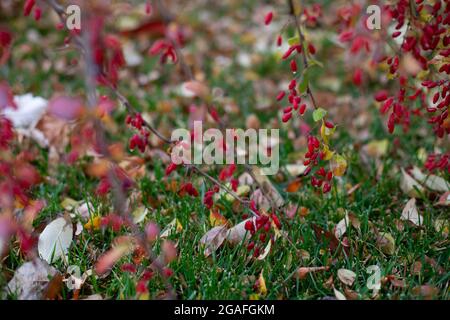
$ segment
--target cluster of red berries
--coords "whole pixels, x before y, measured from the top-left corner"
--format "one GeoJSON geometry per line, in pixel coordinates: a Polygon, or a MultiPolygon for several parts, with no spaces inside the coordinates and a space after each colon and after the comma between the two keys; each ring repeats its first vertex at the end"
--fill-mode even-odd
{"type": "Polygon", "coordinates": [[[144,121],[140,113],[137,113],[133,116],[127,114],[126,120],[126,124],[135,128],[139,133],[133,135],[129,142],[129,146],[130,150],[134,150],[134,149],[138,148],[140,152],[144,152],[148,143],[148,139],[150,134],[148,130],[146,130],[144,126],[144,121]]]}
{"type": "MultiPolygon", "coordinates": [[[[421,0],[416,0],[414,4],[407,0],[399,0],[395,3],[385,7],[396,22],[395,29],[399,31],[392,33],[394,38],[399,37],[402,33],[400,29],[408,25],[401,47],[401,52],[411,54],[420,65],[423,70],[435,71],[448,75],[450,71],[450,63],[443,62],[439,69],[434,67],[433,58],[439,56],[448,57],[450,53],[450,37],[446,32],[450,23],[450,3],[439,0],[431,4],[421,0]],[[421,19],[422,16],[428,16],[428,19],[421,19]]],[[[403,125],[404,131],[408,130],[410,123],[410,114],[423,115],[419,109],[409,111],[405,96],[411,101],[415,101],[419,97],[422,109],[425,109],[430,116],[428,123],[433,124],[433,130],[437,137],[441,138],[450,133],[450,122],[448,111],[450,104],[450,82],[446,80],[423,80],[422,89],[410,84],[404,75],[399,75],[400,90],[396,96],[389,97],[386,91],[378,92],[375,96],[376,101],[384,102],[380,112],[385,113],[392,108],[392,111],[388,119],[388,130],[392,133],[397,124],[403,125]],[[435,90],[432,101],[434,107],[428,104],[426,88],[429,94],[433,88],[435,90]]],[[[396,75],[399,71],[400,60],[397,54],[391,57],[385,57],[380,61],[386,61],[389,66],[389,74],[396,75]]]]}
{"type": "Polygon", "coordinates": [[[42,15],[42,9],[38,6],[36,5],[36,1],[34,0],[26,0],[24,6],[24,14],[25,16],[29,16],[31,13],[32,10],[33,12],[35,21],[39,21],[42,15]],[[33,10],[34,7],[34,12],[33,10]]]}
{"type": "Polygon", "coordinates": [[[194,187],[192,183],[188,182],[181,185],[179,192],[179,195],[183,196],[183,195],[187,194],[193,197],[198,197],[199,193],[197,189],[194,187]]]}
{"type": "Polygon", "coordinates": [[[220,190],[219,186],[215,185],[213,188],[206,191],[203,199],[203,203],[208,209],[212,208],[213,204],[214,204],[213,199],[214,195],[220,191],[220,190]]]}
{"type": "Polygon", "coordinates": [[[156,41],[155,42],[149,50],[148,53],[153,56],[158,55],[160,55],[160,61],[161,63],[165,63],[169,60],[168,59],[172,60],[173,64],[177,62],[177,56],[176,51],[173,45],[169,40],[164,39],[160,39],[156,41]]]}
{"type": "Polygon", "coordinates": [[[448,171],[446,172],[450,174],[450,153],[447,153],[443,154],[429,154],[425,163],[425,168],[432,172],[437,169],[443,171],[447,170],[448,171]]]}
{"type": "Polygon", "coordinates": [[[272,223],[279,229],[281,229],[281,223],[278,217],[275,213],[267,214],[262,214],[257,211],[253,204],[253,210],[257,215],[256,217],[248,219],[244,224],[245,230],[249,232],[251,236],[250,242],[248,243],[247,248],[248,252],[253,251],[253,255],[256,259],[262,252],[268,241],[273,241],[274,239],[273,234],[270,234],[272,223]]]}
{"type": "MultiPolygon", "coordinates": [[[[319,161],[324,159],[325,155],[323,151],[320,150],[320,141],[316,137],[312,135],[308,137],[308,150],[305,156],[306,159],[303,164],[307,167],[302,175],[307,176],[311,172],[314,167],[319,165],[319,161]]],[[[313,176],[311,176],[311,183],[313,187],[322,188],[323,193],[328,193],[331,189],[331,181],[333,177],[333,173],[330,171],[326,171],[324,167],[321,167],[315,171],[313,176]]],[[[326,126],[333,128],[331,123],[326,126]]]]}
{"type": "Polygon", "coordinates": [[[239,183],[238,179],[234,178],[233,179],[233,174],[234,174],[236,170],[236,165],[234,164],[232,164],[222,169],[219,174],[219,180],[222,181],[230,180],[231,188],[232,190],[236,192],[239,183]]]}

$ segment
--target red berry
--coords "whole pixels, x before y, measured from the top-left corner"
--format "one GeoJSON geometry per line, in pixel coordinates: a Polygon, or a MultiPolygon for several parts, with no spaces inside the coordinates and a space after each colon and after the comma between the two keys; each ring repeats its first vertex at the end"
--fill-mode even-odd
{"type": "Polygon", "coordinates": [[[271,22],[273,18],[273,12],[268,12],[266,15],[264,20],[265,24],[265,25],[269,25],[271,22]]]}

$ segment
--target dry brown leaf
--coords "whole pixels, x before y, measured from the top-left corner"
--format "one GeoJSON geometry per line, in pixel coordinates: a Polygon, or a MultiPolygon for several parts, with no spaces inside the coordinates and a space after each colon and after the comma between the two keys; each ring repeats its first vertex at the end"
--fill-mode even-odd
{"type": "Polygon", "coordinates": [[[421,285],[423,286],[418,286],[412,289],[412,293],[417,296],[421,297],[427,300],[435,299],[439,294],[439,289],[436,287],[429,285],[421,285]]]}
{"type": "Polygon", "coordinates": [[[249,238],[250,238],[250,236],[249,232],[245,229],[245,223],[250,220],[252,220],[254,224],[255,222],[255,218],[250,218],[241,222],[228,230],[226,237],[227,242],[228,242],[233,245],[236,245],[249,238]]]}
{"type": "Polygon", "coordinates": [[[442,206],[450,206],[450,192],[445,192],[445,193],[441,195],[437,203],[435,204],[442,206]]]}
{"type": "Polygon", "coordinates": [[[347,299],[344,294],[343,294],[335,288],[333,288],[335,296],[337,300],[347,300],[347,299]]]}
{"type": "Polygon", "coordinates": [[[200,239],[200,243],[204,246],[204,255],[207,256],[211,255],[214,252],[222,245],[227,235],[227,228],[224,226],[216,226],[210,230],[200,239]]]}
{"type": "Polygon", "coordinates": [[[446,192],[450,191],[450,183],[441,177],[432,174],[428,175],[425,175],[419,168],[415,166],[412,170],[411,173],[414,178],[419,182],[426,186],[429,190],[439,192],[446,192]]]}
{"type": "Polygon", "coordinates": [[[411,198],[407,203],[404,208],[401,215],[401,219],[403,220],[410,221],[415,225],[419,226],[423,224],[423,218],[418,212],[416,205],[416,200],[415,198],[411,198]]]}
{"type": "Polygon", "coordinates": [[[356,278],[356,274],[352,271],[347,269],[339,269],[337,273],[339,280],[346,285],[351,286],[352,286],[356,278]]]}
{"type": "Polygon", "coordinates": [[[320,267],[301,267],[297,269],[296,273],[296,277],[300,279],[304,279],[310,273],[311,273],[330,270],[328,266],[322,266],[320,267]]]}
{"type": "Polygon", "coordinates": [[[419,197],[420,195],[424,190],[423,186],[419,183],[402,168],[401,171],[400,187],[403,192],[409,196],[414,198],[415,197],[419,197]]]}
{"type": "Polygon", "coordinates": [[[6,290],[11,293],[16,295],[19,300],[35,300],[44,299],[45,291],[50,281],[49,278],[54,277],[57,273],[56,269],[48,265],[48,263],[40,259],[36,258],[33,261],[27,262],[20,266],[15,272],[14,276],[8,284],[6,290]]]}

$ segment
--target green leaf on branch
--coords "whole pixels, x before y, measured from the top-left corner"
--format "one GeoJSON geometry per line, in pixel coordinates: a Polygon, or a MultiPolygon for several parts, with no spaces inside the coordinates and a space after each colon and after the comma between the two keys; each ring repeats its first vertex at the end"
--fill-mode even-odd
{"type": "Polygon", "coordinates": [[[316,123],[317,122],[323,119],[327,113],[327,111],[326,110],[322,108],[317,108],[319,109],[314,110],[313,115],[313,119],[316,123]]]}
{"type": "Polygon", "coordinates": [[[292,37],[287,40],[289,45],[291,46],[297,44],[301,43],[300,42],[299,36],[295,36],[293,37],[292,37]]]}

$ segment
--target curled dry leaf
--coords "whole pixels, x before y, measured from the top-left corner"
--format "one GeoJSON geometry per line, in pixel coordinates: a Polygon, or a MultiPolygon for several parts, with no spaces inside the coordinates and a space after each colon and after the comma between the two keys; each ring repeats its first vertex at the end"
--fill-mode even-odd
{"type": "Polygon", "coordinates": [[[6,288],[6,292],[16,295],[17,299],[22,300],[36,300],[43,299],[45,294],[46,289],[51,279],[57,274],[57,270],[41,259],[35,258],[33,261],[27,262],[20,266],[15,272],[14,276],[8,284],[6,288]]]}
{"type": "Polygon", "coordinates": [[[427,187],[429,190],[439,192],[446,192],[450,191],[450,183],[441,177],[432,174],[428,175],[425,175],[418,167],[414,167],[411,172],[412,176],[418,181],[427,187]]]}
{"type": "Polygon", "coordinates": [[[346,232],[347,231],[347,227],[351,225],[360,232],[360,222],[358,218],[352,213],[347,213],[346,211],[345,217],[338,222],[335,227],[334,233],[336,237],[336,238],[340,239],[346,232]]]}
{"type": "Polygon", "coordinates": [[[204,247],[204,255],[207,256],[211,255],[214,252],[222,245],[227,235],[227,228],[224,226],[217,226],[209,230],[200,240],[200,245],[201,243],[204,247]]]}
{"type": "Polygon", "coordinates": [[[265,248],[261,254],[257,257],[257,260],[264,260],[267,256],[269,253],[271,249],[271,245],[272,241],[268,241],[268,242],[265,248]]]}
{"type": "Polygon", "coordinates": [[[450,206],[450,192],[445,192],[445,193],[441,195],[437,203],[435,204],[442,206],[450,206]]]}
{"type": "Polygon", "coordinates": [[[45,228],[39,237],[38,244],[38,250],[40,257],[49,263],[56,261],[61,258],[66,256],[69,248],[72,242],[73,232],[73,228],[71,222],[62,217],[53,220],[50,224],[48,224],[45,228]]]}
{"type": "Polygon", "coordinates": [[[328,266],[322,266],[320,267],[301,267],[297,269],[296,273],[296,277],[299,279],[304,279],[310,273],[311,273],[330,270],[328,266]]]}
{"type": "Polygon", "coordinates": [[[418,212],[416,205],[416,200],[417,199],[413,198],[408,201],[403,210],[401,215],[401,219],[403,220],[410,221],[415,225],[420,226],[423,222],[423,218],[418,212]]]}
{"type": "Polygon", "coordinates": [[[339,280],[343,283],[348,286],[352,286],[356,278],[356,273],[353,272],[353,271],[346,269],[339,269],[337,273],[339,280]]]}
{"type": "Polygon", "coordinates": [[[401,171],[400,187],[402,191],[406,194],[411,197],[419,197],[420,195],[424,190],[423,186],[420,184],[412,177],[402,168],[401,171]]]}

